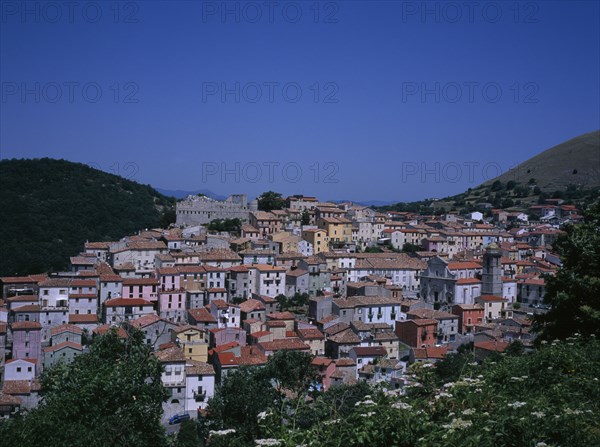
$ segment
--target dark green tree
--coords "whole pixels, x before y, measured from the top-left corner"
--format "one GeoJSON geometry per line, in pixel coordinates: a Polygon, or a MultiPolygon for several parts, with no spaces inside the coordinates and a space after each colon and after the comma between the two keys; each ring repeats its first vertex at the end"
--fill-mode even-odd
{"type": "Polygon", "coordinates": [[[366,247],[364,251],[366,253],[382,253],[383,251],[380,247],[374,246],[370,247],[366,247]]]}
{"type": "Polygon", "coordinates": [[[309,225],[310,223],[310,215],[308,211],[309,210],[304,209],[301,216],[301,224],[304,225],[309,225]]]}
{"type": "Polygon", "coordinates": [[[126,340],[121,340],[114,330],[95,339],[88,353],[78,356],[69,364],[60,363],[46,371],[42,376],[43,399],[39,407],[22,418],[12,420],[0,427],[0,439],[9,439],[12,445],[42,445],[50,447],[75,446],[88,447],[93,445],[112,446],[166,446],[166,439],[164,430],[160,423],[163,402],[167,395],[161,383],[161,366],[144,341],[141,331],[132,331],[126,340]]]}
{"type": "Polygon", "coordinates": [[[314,357],[308,353],[297,351],[287,351],[283,350],[275,353],[269,360],[265,368],[265,372],[270,379],[274,381],[276,389],[280,391],[283,389],[291,390],[297,394],[301,394],[307,392],[310,385],[318,380],[317,369],[311,363],[314,357]]]}
{"type": "Polygon", "coordinates": [[[258,197],[258,209],[264,211],[280,210],[284,208],[286,203],[285,200],[280,193],[275,192],[271,191],[267,191],[262,194],[258,197]]]}
{"type": "Polygon", "coordinates": [[[210,399],[208,405],[208,424],[211,429],[234,428],[241,437],[249,441],[256,438],[260,432],[258,414],[268,410],[278,399],[278,395],[272,385],[268,376],[263,369],[256,367],[242,367],[227,374],[221,386],[217,388],[214,398],[210,399]]]}
{"type": "Polygon", "coordinates": [[[279,308],[280,311],[284,311],[288,309],[292,304],[290,300],[283,294],[278,294],[275,298],[278,304],[279,308]]]}
{"type": "Polygon", "coordinates": [[[409,243],[405,243],[402,248],[402,251],[406,253],[412,253],[422,250],[420,249],[422,248],[417,245],[409,243]]]}
{"type": "Polygon", "coordinates": [[[176,438],[175,447],[198,447],[200,444],[200,438],[198,434],[198,429],[196,421],[192,420],[188,420],[182,422],[178,433],[176,438]]]}
{"type": "Polygon", "coordinates": [[[550,305],[551,309],[545,314],[536,315],[534,319],[534,329],[539,335],[538,340],[564,339],[576,333],[600,336],[600,201],[596,201],[587,211],[583,223],[574,225],[567,225],[563,229],[566,233],[558,237],[553,249],[560,255],[563,264],[554,277],[549,275],[546,279],[546,295],[544,299],[545,303],[550,305]]]}
{"type": "Polygon", "coordinates": [[[495,191],[494,192],[502,190],[503,186],[501,181],[497,180],[495,181],[494,181],[491,187],[491,191],[495,191]]]}

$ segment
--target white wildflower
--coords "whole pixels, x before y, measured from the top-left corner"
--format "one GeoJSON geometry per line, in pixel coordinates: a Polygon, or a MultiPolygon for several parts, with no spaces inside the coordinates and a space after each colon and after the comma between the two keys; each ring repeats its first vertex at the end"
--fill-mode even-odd
{"type": "Polygon", "coordinates": [[[434,397],[437,399],[444,397],[452,397],[452,394],[442,391],[437,395],[434,397]]]}
{"type": "Polygon", "coordinates": [[[259,439],[255,440],[255,445],[258,446],[278,446],[281,444],[281,440],[270,438],[266,438],[268,439],[259,439]]]}
{"type": "Polygon", "coordinates": [[[333,419],[335,420],[331,420],[323,422],[324,426],[325,425],[335,424],[340,422],[340,419],[333,419]]]}
{"type": "Polygon", "coordinates": [[[412,406],[406,403],[402,402],[397,402],[393,404],[392,403],[392,407],[397,409],[406,410],[412,409],[412,406]]]}
{"type": "Polygon", "coordinates": [[[462,411],[462,414],[465,415],[470,415],[474,414],[475,411],[472,409],[466,409],[462,411]]]}
{"type": "Polygon", "coordinates": [[[545,413],[540,411],[536,411],[538,412],[532,412],[531,415],[541,419],[541,418],[545,417],[545,413]]]}
{"type": "Polygon", "coordinates": [[[460,419],[462,418],[457,418],[452,420],[450,424],[446,424],[442,425],[443,428],[448,429],[465,429],[470,427],[473,425],[471,421],[460,419]]]}
{"type": "Polygon", "coordinates": [[[375,402],[373,400],[369,399],[366,400],[357,402],[356,402],[355,406],[368,405],[375,405],[375,402]]]}
{"type": "Polygon", "coordinates": [[[234,429],[227,429],[223,430],[212,430],[209,432],[209,436],[223,436],[227,435],[231,433],[235,433],[237,431],[234,429]]]}
{"type": "Polygon", "coordinates": [[[522,402],[516,401],[517,402],[510,403],[509,402],[508,407],[515,408],[519,408],[526,405],[526,402],[522,402]]]}
{"type": "Polygon", "coordinates": [[[538,442],[535,447],[549,447],[547,446],[549,445],[544,442],[538,442]]]}

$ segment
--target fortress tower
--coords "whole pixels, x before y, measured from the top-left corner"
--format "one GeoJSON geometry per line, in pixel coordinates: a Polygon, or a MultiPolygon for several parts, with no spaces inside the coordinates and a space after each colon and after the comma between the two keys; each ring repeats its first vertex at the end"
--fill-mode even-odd
{"type": "Polygon", "coordinates": [[[487,295],[502,296],[503,290],[501,275],[501,254],[499,246],[495,242],[486,247],[486,250],[483,256],[482,286],[481,293],[483,295],[487,295]]]}

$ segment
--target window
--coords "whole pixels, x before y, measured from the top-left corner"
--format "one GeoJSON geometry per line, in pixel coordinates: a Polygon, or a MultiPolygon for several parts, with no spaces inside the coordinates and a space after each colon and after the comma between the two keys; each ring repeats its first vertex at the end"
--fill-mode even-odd
{"type": "Polygon", "coordinates": [[[21,367],[17,367],[16,369],[17,373],[20,373],[22,368],[21,367]]]}

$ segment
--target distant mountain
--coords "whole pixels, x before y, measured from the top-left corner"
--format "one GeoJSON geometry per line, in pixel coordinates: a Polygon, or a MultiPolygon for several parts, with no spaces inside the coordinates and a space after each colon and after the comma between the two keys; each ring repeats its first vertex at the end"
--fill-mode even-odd
{"type": "Polygon", "coordinates": [[[90,167],[81,163],[46,158],[42,159],[13,159],[0,161],[0,208],[2,212],[2,222],[0,226],[0,276],[23,275],[67,268],[70,257],[80,252],[86,240],[93,241],[117,240],[141,229],[154,227],[174,221],[174,199],[164,196],[148,185],[144,185],[90,167]]]}
{"type": "Polygon", "coordinates": [[[346,202],[350,202],[356,205],[363,206],[371,207],[372,206],[376,207],[392,205],[393,204],[397,202],[395,201],[385,201],[375,200],[359,201],[349,200],[351,199],[343,200],[338,199],[334,200],[327,200],[327,202],[335,203],[337,204],[346,202]]]}
{"type": "Polygon", "coordinates": [[[528,183],[533,177],[535,185],[544,191],[551,192],[564,189],[570,185],[586,188],[593,188],[600,187],[600,130],[581,135],[548,149],[533,157],[523,162],[516,167],[499,176],[484,183],[484,185],[490,185],[499,180],[504,183],[512,180],[521,183],[528,183]]]}
{"type": "Polygon", "coordinates": [[[222,196],[215,193],[210,190],[205,189],[201,189],[192,191],[180,190],[171,190],[159,188],[155,188],[158,192],[166,196],[173,197],[178,198],[176,199],[181,199],[185,198],[190,195],[203,194],[213,199],[218,200],[225,200],[228,196],[222,196]]]}

